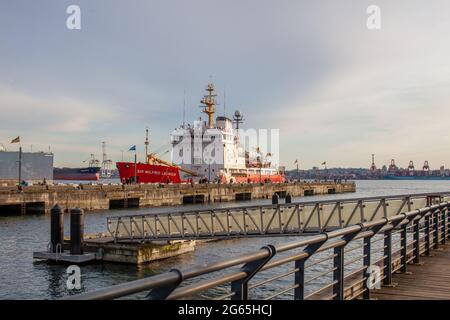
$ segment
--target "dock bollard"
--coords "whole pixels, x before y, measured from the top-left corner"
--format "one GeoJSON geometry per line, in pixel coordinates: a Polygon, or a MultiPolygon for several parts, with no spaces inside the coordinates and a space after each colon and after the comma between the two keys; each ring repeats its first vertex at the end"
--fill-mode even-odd
{"type": "Polygon", "coordinates": [[[64,212],[58,204],[54,205],[51,210],[50,225],[50,237],[51,249],[50,247],[52,253],[57,253],[58,243],[62,252],[63,247],[64,233],[64,212]]]}
{"type": "Polygon", "coordinates": [[[290,193],[288,193],[285,198],[285,203],[289,203],[288,204],[292,203],[292,197],[290,193]]]}
{"type": "Polygon", "coordinates": [[[84,227],[84,211],[78,207],[74,209],[70,210],[70,254],[75,255],[79,255],[83,254],[83,249],[84,227]]]}
{"type": "Polygon", "coordinates": [[[279,202],[279,195],[276,193],[274,193],[272,197],[272,204],[278,204],[279,202]]]}

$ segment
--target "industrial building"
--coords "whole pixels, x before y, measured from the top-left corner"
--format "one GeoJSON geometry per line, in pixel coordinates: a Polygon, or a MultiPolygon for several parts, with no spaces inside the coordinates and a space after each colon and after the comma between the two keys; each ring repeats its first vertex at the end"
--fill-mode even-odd
{"type": "MultiPolygon", "coordinates": [[[[53,166],[54,158],[53,153],[37,152],[22,152],[21,163],[21,174],[22,180],[29,181],[36,181],[41,182],[45,179],[49,181],[53,180],[53,166]]],[[[9,181],[13,180],[17,181],[19,176],[19,151],[0,151],[0,181],[9,181]]]]}

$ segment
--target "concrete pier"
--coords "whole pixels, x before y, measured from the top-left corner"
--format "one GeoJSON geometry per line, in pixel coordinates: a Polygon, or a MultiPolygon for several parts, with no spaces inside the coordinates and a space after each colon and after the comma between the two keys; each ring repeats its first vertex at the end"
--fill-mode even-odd
{"type": "Polygon", "coordinates": [[[70,238],[64,239],[64,244],[60,252],[38,251],[33,253],[33,258],[37,260],[42,260],[54,263],[67,264],[85,264],[97,262],[109,262],[125,264],[133,264],[138,265],[173,257],[194,251],[197,243],[195,240],[179,241],[158,241],[144,242],[140,241],[114,242],[113,238],[105,234],[89,235],[84,238],[83,243],[83,254],[70,254],[71,244],[70,238]]]}
{"type": "Polygon", "coordinates": [[[161,260],[191,252],[195,250],[196,241],[156,241],[144,243],[135,242],[123,243],[114,243],[112,237],[101,238],[93,238],[85,240],[84,248],[85,252],[96,253],[103,262],[110,262],[130,264],[136,264],[136,265],[148,263],[154,261],[161,260]]]}
{"type": "Polygon", "coordinates": [[[224,202],[257,199],[271,199],[276,192],[282,198],[289,194],[294,197],[351,192],[356,192],[355,182],[344,183],[324,182],[299,182],[297,183],[267,184],[202,184],[190,185],[186,184],[172,185],[145,184],[133,185],[60,185],[28,186],[19,188],[15,186],[0,186],[0,215],[7,214],[18,214],[49,213],[54,204],[59,204],[63,210],[77,207],[88,211],[121,208],[171,206],[192,203],[224,202]]]}

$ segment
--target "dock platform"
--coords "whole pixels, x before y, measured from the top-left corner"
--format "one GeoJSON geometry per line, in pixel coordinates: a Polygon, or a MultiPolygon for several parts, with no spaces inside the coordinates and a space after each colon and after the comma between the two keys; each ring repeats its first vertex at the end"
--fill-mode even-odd
{"type": "Polygon", "coordinates": [[[395,285],[389,286],[384,286],[378,290],[371,290],[372,298],[379,300],[450,300],[450,244],[440,245],[439,249],[433,250],[431,256],[422,256],[420,264],[412,264],[408,265],[408,272],[394,274],[392,280],[395,285]]]}
{"type": "Polygon", "coordinates": [[[68,252],[56,253],[49,252],[45,251],[39,252],[33,252],[33,259],[49,261],[57,263],[70,264],[82,264],[91,263],[97,261],[101,259],[96,253],[87,253],[80,255],[73,255],[68,252]]]}
{"type": "Polygon", "coordinates": [[[248,184],[151,184],[123,185],[52,185],[19,187],[15,186],[0,186],[0,215],[7,214],[13,214],[22,215],[40,213],[49,213],[51,208],[57,204],[64,210],[75,208],[80,208],[86,211],[128,208],[171,206],[186,204],[194,204],[262,199],[271,199],[275,193],[282,199],[288,194],[294,197],[308,196],[324,194],[336,194],[356,191],[355,182],[308,182],[248,184]]]}

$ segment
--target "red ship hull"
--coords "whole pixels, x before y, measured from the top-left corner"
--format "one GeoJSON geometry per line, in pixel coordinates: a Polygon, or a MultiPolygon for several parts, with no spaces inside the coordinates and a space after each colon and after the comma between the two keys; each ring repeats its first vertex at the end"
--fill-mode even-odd
{"type": "MultiPolygon", "coordinates": [[[[181,183],[180,175],[178,168],[160,165],[154,165],[142,163],[137,163],[136,168],[136,177],[137,183],[181,183]]],[[[135,170],[135,164],[128,162],[117,162],[116,165],[119,172],[121,183],[134,182],[135,170]]]]}

